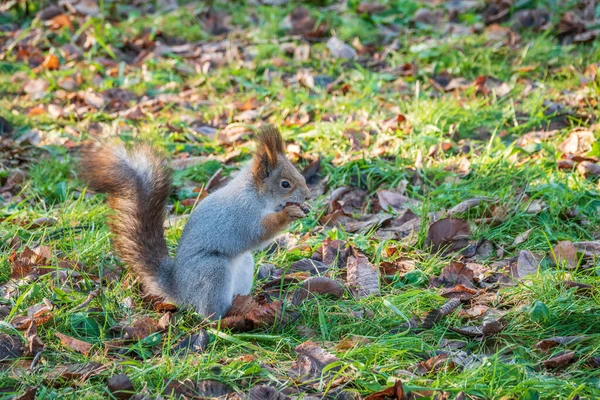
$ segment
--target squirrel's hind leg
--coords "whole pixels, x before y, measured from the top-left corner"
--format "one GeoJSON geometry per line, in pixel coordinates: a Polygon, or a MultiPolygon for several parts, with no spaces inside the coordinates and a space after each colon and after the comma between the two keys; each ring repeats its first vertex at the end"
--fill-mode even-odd
{"type": "Polygon", "coordinates": [[[232,304],[233,296],[232,267],[229,259],[217,257],[204,258],[195,259],[186,260],[186,264],[193,267],[188,270],[188,274],[179,276],[178,285],[180,290],[180,294],[184,294],[182,302],[186,304],[192,305],[201,316],[213,319],[218,319],[225,316],[232,304]]]}
{"type": "Polygon", "coordinates": [[[235,260],[233,271],[233,296],[238,295],[247,295],[251,292],[254,274],[254,260],[251,253],[249,252],[243,254],[235,260]]]}

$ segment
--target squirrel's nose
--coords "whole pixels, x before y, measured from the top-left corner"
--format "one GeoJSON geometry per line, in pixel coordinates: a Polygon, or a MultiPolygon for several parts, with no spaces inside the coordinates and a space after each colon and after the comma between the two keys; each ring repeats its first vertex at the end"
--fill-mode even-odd
{"type": "Polygon", "coordinates": [[[307,201],[311,199],[312,197],[312,195],[313,194],[309,193],[305,195],[305,201],[307,201]]]}

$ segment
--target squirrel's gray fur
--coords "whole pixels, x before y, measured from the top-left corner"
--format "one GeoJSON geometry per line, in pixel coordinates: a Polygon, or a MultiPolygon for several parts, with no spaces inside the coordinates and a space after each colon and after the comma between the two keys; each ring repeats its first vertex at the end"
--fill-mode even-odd
{"type": "Polygon", "coordinates": [[[224,316],[230,307],[235,294],[250,294],[254,272],[253,250],[261,248],[292,220],[300,218],[305,215],[297,205],[285,203],[301,203],[311,197],[303,177],[284,155],[283,141],[278,131],[268,126],[259,134],[257,151],[250,163],[225,186],[203,199],[192,212],[182,234],[175,258],[170,259],[163,233],[163,225],[167,201],[171,188],[171,172],[164,157],[149,145],[139,144],[128,149],[122,144],[103,146],[89,146],[82,151],[80,166],[81,175],[93,188],[108,193],[108,203],[113,212],[110,218],[110,224],[117,255],[139,275],[147,293],[163,297],[180,305],[192,305],[203,316],[217,318],[224,316]],[[291,188],[284,188],[283,181],[289,182],[291,188]],[[283,206],[283,211],[275,211],[283,206]]]}

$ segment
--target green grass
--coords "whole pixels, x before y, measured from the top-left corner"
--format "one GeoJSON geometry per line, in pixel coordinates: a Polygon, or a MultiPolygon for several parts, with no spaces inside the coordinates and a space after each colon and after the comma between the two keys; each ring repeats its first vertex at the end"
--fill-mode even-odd
{"type": "MultiPolygon", "coordinates": [[[[346,11],[335,11],[332,1],[309,3],[311,15],[348,44],[358,37],[363,44],[388,45],[379,36],[383,25],[394,25],[401,30],[382,67],[370,65],[369,55],[353,62],[331,58],[324,41],[310,43],[310,58],[299,61],[285,53],[281,43],[307,44],[305,39],[290,37],[280,22],[295,6],[253,6],[243,2],[216,2],[215,7],[231,16],[230,40],[239,42],[238,55],[220,65],[218,60],[204,73],[203,62],[179,55],[151,56],[138,65],[128,65],[118,58],[128,40],[134,42],[148,32],[150,40],[223,44],[225,38],[212,36],[201,23],[203,5],[187,2],[175,11],[146,14],[118,1],[114,10],[133,13],[118,21],[98,17],[74,21],[74,30],[53,31],[33,16],[46,3],[28,2],[29,14],[17,6],[0,16],[0,22],[40,32],[42,40],[37,44],[20,43],[31,53],[58,54],[62,67],[57,71],[37,71],[18,55],[19,46],[6,50],[13,37],[0,32],[0,115],[15,127],[10,148],[0,147],[0,184],[18,167],[29,176],[0,201],[0,282],[7,282],[10,276],[9,243],[18,236],[21,248],[45,244],[53,251],[48,268],[59,269],[59,260],[68,259],[84,266],[64,283],[48,274],[33,282],[22,282],[14,296],[0,300],[13,311],[0,326],[2,332],[12,332],[11,319],[46,298],[54,304],[53,319],[37,328],[46,347],[32,374],[26,371],[33,358],[1,362],[0,386],[19,393],[38,385],[38,399],[107,398],[106,378],[121,372],[128,374],[138,393],[160,396],[170,380],[216,379],[245,394],[256,384],[269,384],[281,389],[298,387],[289,376],[297,345],[310,339],[337,356],[343,367],[336,378],[363,396],[389,386],[401,378],[407,390],[434,390],[486,399],[592,399],[600,397],[599,367],[590,366],[590,358],[600,356],[600,303],[598,259],[591,268],[570,270],[552,265],[550,251],[558,241],[600,241],[600,182],[557,167],[562,155],[558,146],[575,127],[588,127],[598,137],[600,78],[581,84],[586,69],[600,58],[600,41],[584,44],[563,44],[550,32],[520,32],[521,40],[513,47],[491,40],[481,28],[481,10],[466,11],[458,18],[472,33],[452,37],[433,26],[413,25],[410,20],[422,3],[402,0],[385,2],[387,10],[370,16],[357,14],[358,1],[349,1],[346,11]],[[286,141],[301,146],[300,167],[320,155],[328,189],[357,184],[368,191],[371,205],[379,189],[394,189],[405,180],[407,196],[421,203],[410,208],[424,220],[415,240],[390,259],[409,258],[425,278],[436,276],[455,256],[428,253],[425,245],[429,213],[447,210],[464,200],[479,196],[493,197],[495,205],[505,207],[509,217],[498,226],[473,222],[491,214],[493,205],[482,204],[460,216],[471,223],[471,242],[488,240],[504,253],[476,261],[489,267],[526,249],[546,256],[537,275],[500,290],[485,305],[502,313],[506,326],[499,335],[480,341],[453,332],[450,327],[474,324],[455,311],[429,331],[392,333],[405,317],[421,316],[445,303],[438,289],[429,287],[426,279],[411,281],[397,277],[391,284],[382,283],[381,295],[355,300],[348,292],[338,301],[319,296],[298,306],[299,319],[293,323],[242,334],[210,329],[211,342],[205,352],[180,359],[170,351],[180,338],[208,324],[189,309],[177,312],[169,330],[126,345],[123,354],[106,353],[106,342],[119,337],[110,327],[146,314],[156,320],[162,316],[146,306],[128,274],[118,281],[101,282],[102,294],[81,310],[74,311],[101,277],[122,265],[111,248],[103,196],[90,195],[77,177],[73,145],[93,136],[150,141],[176,159],[187,155],[224,157],[239,150],[225,165],[215,160],[177,172],[170,204],[172,215],[192,212],[180,203],[197,195],[192,189],[202,187],[222,164],[227,175],[242,167],[254,147],[249,140],[232,146],[193,131],[195,125],[228,126],[242,113],[231,104],[255,98],[259,101],[259,117],[242,123],[268,122],[281,126],[286,141]],[[138,97],[124,109],[159,95],[193,93],[176,104],[168,100],[135,121],[104,111],[66,112],[62,117],[28,114],[33,106],[82,107],[82,99],[68,96],[58,85],[61,78],[80,73],[79,92],[122,88],[138,97]],[[444,369],[421,376],[406,371],[437,353],[444,339],[466,341],[461,351],[479,361],[473,368],[444,369]],[[430,82],[445,71],[470,82],[484,75],[507,83],[511,90],[505,96],[481,95],[473,88],[440,94],[430,82]],[[546,354],[534,349],[535,342],[549,337],[585,335],[585,340],[568,347],[576,352],[576,361],[564,369],[546,370],[541,363],[566,348],[560,346],[546,354]],[[91,361],[107,366],[107,370],[83,382],[52,387],[44,377],[59,365],[91,361]],[[80,61],[65,60],[62,48],[84,32],[92,38],[80,61]],[[88,357],[61,346],[55,331],[92,343],[88,357]],[[26,80],[42,77],[50,84],[46,94],[35,100],[21,90],[26,80]],[[530,131],[559,129],[549,140],[520,147],[517,140],[530,131]],[[584,297],[560,285],[566,279],[596,286],[592,293],[584,297]],[[368,144],[355,151],[344,131],[352,128],[369,136],[368,144]],[[318,83],[311,90],[296,81],[300,69],[308,69],[318,83]],[[335,346],[354,335],[369,340],[345,350],[335,346]],[[542,199],[547,208],[536,214],[526,212],[527,201],[542,199]],[[38,131],[42,142],[36,145],[16,142],[32,130],[38,131]],[[397,129],[384,129],[382,122],[401,115],[407,121],[397,129]],[[414,76],[400,76],[395,70],[409,62],[417,66],[414,76]],[[531,314],[534,303],[543,302],[549,314],[544,319],[531,314]],[[553,103],[565,108],[569,115],[555,115],[546,111],[553,103]],[[453,148],[428,156],[431,147],[450,142],[453,148]],[[37,218],[55,218],[53,226],[32,227],[37,218]],[[345,89],[319,86],[339,78],[345,89]],[[514,246],[515,238],[531,228],[529,238],[514,246]],[[311,117],[306,124],[294,123],[294,115],[311,117]],[[457,169],[466,159],[470,165],[465,174],[457,169]],[[565,217],[576,210],[577,218],[565,217]]],[[[390,260],[385,250],[400,243],[379,240],[373,233],[348,234],[340,227],[325,231],[318,222],[328,200],[323,196],[313,200],[313,213],[289,229],[304,244],[298,249],[256,254],[256,263],[272,263],[281,269],[319,249],[325,237],[343,239],[365,252],[374,264],[390,260]]],[[[552,7],[554,23],[575,4],[538,1],[525,4],[527,8],[552,7]]],[[[326,378],[309,388],[297,388],[304,395],[333,396],[326,378]]],[[[168,244],[174,251],[184,225],[181,221],[166,229],[168,244]]],[[[113,2],[103,1],[103,10],[112,10],[113,2]]],[[[264,282],[257,281],[254,287],[258,293],[264,282]]],[[[291,294],[296,285],[281,289],[291,294]]]]}

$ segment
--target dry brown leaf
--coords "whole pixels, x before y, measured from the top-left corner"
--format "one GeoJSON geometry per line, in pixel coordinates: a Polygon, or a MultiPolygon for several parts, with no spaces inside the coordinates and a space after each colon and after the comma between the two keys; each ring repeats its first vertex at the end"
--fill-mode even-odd
{"type": "Polygon", "coordinates": [[[377,226],[381,225],[387,221],[393,218],[391,215],[381,214],[370,214],[366,215],[363,215],[357,219],[351,220],[343,224],[344,230],[349,233],[353,233],[361,231],[368,231],[377,226]]]}
{"type": "Polygon", "coordinates": [[[578,242],[574,243],[574,244],[578,251],[583,253],[585,257],[600,257],[600,241],[588,241],[586,242],[578,242]]]}
{"type": "Polygon", "coordinates": [[[525,242],[529,237],[531,233],[535,228],[531,228],[524,232],[519,235],[514,239],[513,246],[516,246],[525,242]]]}
{"type": "Polygon", "coordinates": [[[198,331],[200,332],[189,335],[185,337],[176,345],[172,349],[174,353],[178,353],[183,352],[184,354],[193,353],[201,353],[205,351],[210,341],[210,338],[207,332],[202,328],[198,331]]]}
{"type": "Polygon", "coordinates": [[[376,3],[362,2],[358,4],[357,8],[357,12],[360,13],[373,14],[381,12],[386,10],[388,8],[384,5],[376,3]]]}
{"type": "Polygon", "coordinates": [[[540,264],[540,260],[529,250],[522,250],[519,255],[515,268],[511,268],[511,272],[514,277],[519,278],[523,278],[529,275],[537,273],[537,270],[540,264]]]}
{"type": "Polygon", "coordinates": [[[476,197],[469,199],[465,200],[448,210],[447,215],[452,216],[456,214],[464,213],[472,208],[477,206],[482,203],[491,200],[486,197],[476,197]]]}
{"type": "Polygon", "coordinates": [[[33,250],[27,247],[20,253],[13,251],[9,257],[9,262],[11,266],[11,279],[21,279],[33,272],[40,273],[35,267],[44,266],[48,264],[48,259],[51,253],[47,246],[42,246],[33,250]]]}
{"type": "Polygon", "coordinates": [[[87,362],[89,363],[78,364],[58,365],[46,376],[46,380],[52,385],[61,384],[68,384],[74,381],[83,382],[91,377],[99,374],[109,368],[107,367],[95,362],[87,362]]]}
{"type": "Polygon", "coordinates": [[[349,60],[357,58],[357,54],[356,50],[349,45],[345,43],[341,40],[334,36],[327,41],[327,47],[330,51],[333,56],[337,58],[344,59],[349,59],[349,60]]]}
{"type": "Polygon", "coordinates": [[[299,5],[299,6],[294,9],[290,15],[285,18],[290,21],[292,34],[302,35],[308,37],[322,37],[326,31],[323,25],[317,27],[315,21],[310,14],[309,10],[299,5]]]}
{"type": "Polygon", "coordinates": [[[355,296],[363,297],[379,293],[379,270],[369,262],[368,258],[363,253],[356,249],[352,249],[352,255],[349,256],[347,260],[347,281],[351,288],[351,289],[355,296]]]}
{"type": "Polygon", "coordinates": [[[427,314],[423,322],[422,327],[425,329],[430,329],[434,327],[438,323],[446,316],[453,312],[454,310],[460,306],[461,302],[458,298],[452,298],[439,308],[431,311],[427,314]]]}
{"type": "Polygon", "coordinates": [[[122,330],[125,334],[125,338],[128,339],[141,340],[150,335],[154,333],[162,330],[157,322],[151,318],[146,316],[144,316],[134,320],[129,326],[122,327],[122,330]]]}
{"type": "Polygon", "coordinates": [[[60,340],[63,345],[69,348],[86,356],[88,355],[90,351],[92,346],[90,343],[68,336],[63,334],[59,332],[55,332],[55,334],[60,340]]]}
{"type": "Polygon", "coordinates": [[[478,293],[477,290],[467,287],[462,284],[458,284],[451,288],[444,289],[441,293],[441,297],[458,299],[464,301],[472,298],[478,293]]]}
{"type": "Polygon", "coordinates": [[[111,377],[107,379],[107,387],[111,394],[111,395],[120,400],[125,400],[131,398],[135,393],[135,389],[133,384],[127,375],[123,374],[118,374],[111,377]]]}
{"type": "Polygon", "coordinates": [[[446,218],[437,221],[430,225],[427,237],[427,245],[432,247],[433,251],[438,251],[442,250],[449,251],[454,251],[459,250],[467,246],[470,233],[469,228],[469,224],[465,221],[458,219],[450,218],[446,218]]]}
{"type": "Polygon", "coordinates": [[[30,324],[29,328],[28,328],[26,333],[26,337],[28,344],[28,351],[30,355],[35,355],[44,349],[45,347],[44,343],[42,342],[37,333],[37,328],[36,324],[30,324]]]}
{"type": "Polygon", "coordinates": [[[540,350],[545,351],[549,350],[558,346],[566,346],[577,343],[585,339],[585,337],[579,336],[567,336],[565,337],[554,337],[547,339],[542,340],[536,343],[535,348],[540,350]]]}
{"type": "Polygon", "coordinates": [[[364,398],[364,400],[405,400],[406,398],[401,380],[397,380],[394,385],[394,386],[375,393],[373,393],[364,398]]]}
{"type": "Polygon", "coordinates": [[[329,269],[328,265],[316,260],[307,258],[304,258],[291,264],[287,271],[288,272],[308,272],[312,275],[321,275],[325,273],[329,269]]]}
{"type": "MultiPolygon", "coordinates": [[[[311,341],[307,341],[298,346],[293,350],[298,354],[298,358],[288,371],[291,376],[298,380],[303,382],[322,379],[323,373],[323,369],[330,364],[339,361],[338,358],[323,349],[315,343],[311,341]]],[[[327,375],[340,368],[333,368],[328,371],[327,375]]]]}
{"type": "Polygon", "coordinates": [[[543,366],[548,369],[552,369],[563,368],[567,366],[575,360],[575,353],[572,351],[567,351],[554,356],[543,362],[543,366]]]}
{"type": "Polygon", "coordinates": [[[593,144],[596,140],[593,132],[589,130],[581,128],[575,128],[569,135],[559,146],[559,149],[562,153],[571,155],[580,156],[585,156],[592,148],[593,144]]]}
{"type": "Polygon", "coordinates": [[[293,305],[297,305],[303,302],[307,298],[313,297],[316,294],[324,294],[332,296],[334,298],[338,299],[342,297],[344,292],[344,287],[338,282],[329,278],[321,276],[308,278],[302,285],[302,287],[297,289],[294,294],[292,302],[293,305]]]}
{"type": "Polygon", "coordinates": [[[249,395],[249,400],[291,400],[290,397],[282,393],[275,388],[270,386],[264,385],[259,385],[251,388],[249,395]]]}
{"type": "Polygon", "coordinates": [[[456,367],[455,363],[449,358],[448,354],[443,353],[430,358],[428,360],[422,361],[415,365],[412,369],[419,375],[426,375],[431,373],[435,373],[442,370],[449,371],[455,369],[456,367]]]}
{"type": "Polygon", "coordinates": [[[564,266],[569,269],[574,269],[578,267],[579,259],[577,253],[577,249],[572,242],[568,241],[563,241],[556,244],[553,249],[553,254],[555,259],[555,263],[560,267],[564,266]]]}
{"type": "Polygon", "coordinates": [[[473,284],[474,272],[462,262],[452,262],[443,269],[439,277],[431,279],[430,285],[436,287],[444,286],[445,287],[452,287],[459,284],[472,288],[473,284]]]}
{"type": "Polygon", "coordinates": [[[346,265],[349,249],[345,241],[339,240],[333,240],[327,237],[322,243],[321,252],[322,262],[330,267],[344,268],[346,265]]]}
{"type": "Polygon", "coordinates": [[[564,281],[559,285],[569,288],[576,288],[576,293],[582,295],[588,295],[592,293],[594,289],[594,286],[578,282],[567,280],[568,281],[564,281]]]}
{"type": "Polygon", "coordinates": [[[590,161],[584,160],[577,165],[577,171],[585,178],[597,177],[600,176],[600,164],[595,163],[590,161]]]}
{"type": "Polygon", "coordinates": [[[18,336],[0,333],[0,361],[3,361],[11,359],[15,359],[21,357],[23,353],[22,345],[18,337],[18,336]]]}
{"type": "Polygon", "coordinates": [[[379,202],[379,205],[382,210],[387,212],[391,208],[395,212],[401,212],[403,208],[405,208],[410,205],[415,204],[415,200],[403,195],[399,193],[388,190],[378,190],[377,194],[379,202]]]}

